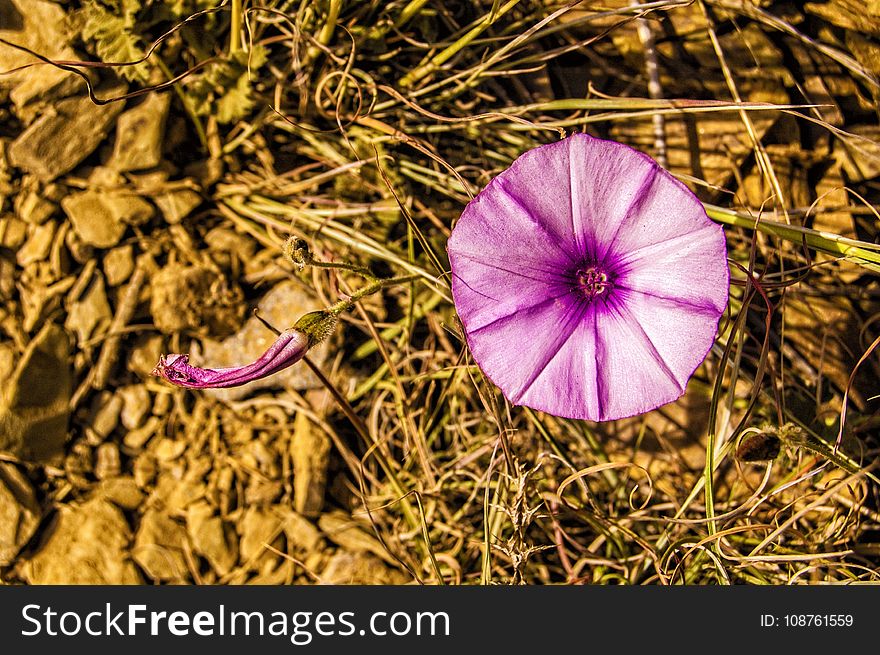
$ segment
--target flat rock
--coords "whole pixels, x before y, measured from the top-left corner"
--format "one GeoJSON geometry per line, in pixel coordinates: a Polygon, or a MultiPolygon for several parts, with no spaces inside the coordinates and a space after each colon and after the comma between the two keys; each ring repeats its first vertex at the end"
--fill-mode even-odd
{"type": "Polygon", "coordinates": [[[153,197],[154,201],[169,224],[177,224],[187,216],[197,207],[202,203],[202,199],[200,195],[193,190],[184,188],[165,192],[158,194],[153,197]]]}
{"type": "MultiPolygon", "coordinates": [[[[57,3],[44,0],[7,0],[0,3],[0,37],[51,58],[73,60],[80,58],[68,44],[66,30],[67,15],[62,6],[57,3]]],[[[84,87],[82,80],[77,76],[52,66],[38,65],[19,70],[7,76],[0,76],[0,86],[13,87],[10,96],[20,115],[26,118],[29,112],[25,109],[27,105],[68,95],[84,87]]],[[[7,71],[38,61],[34,56],[20,50],[4,46],[0,48],[0,71],[7,71]]]]}
{"type": "Polygon", "coordinates": [[[40,509],[32,487],[28,480],[14,465],[0,461],[0,566],[6,566],[12,563],[21,548],[35,534],[40,518],[40,509]]]}
{"type": "Polygon", "coordinates": [[[391,564],[395,564],[396,560],[388,552],[379,540],[371,533],[368,525],[356,521],[350,516],[340,511],[334,511],[323,514],[318,521],[318,526],[329,540],[349,551],[369,553],[391,564]]]}
{"type": "Polygon", "coordinates": [[[12,376],[4,384],[0,393],[0,450],[11,452],[23,458],[42,461],[60,455],[67,436],[67,426],[69,415],[69,402],[72,391],[71,357],[69,339],[61,328],[48,322],[30,343],[18,362],[12,376]]]}
{"type": "MultiPolygon", "coordinates": [[[[674,174],[690,175],[703,180],[714,186],[725,187],[733,180],[742,163],[752,153],[752,144],[740,118],[736,114],[724,115],[710,113],[693,115],[693,131],[688,120],[668,114],[664,125],[668,160],[668,170],[674,174]]],[[[639,117],[615,124],[610,131],[613,138],[652,156],[656,157],[651,117],[639,117]]],[[[763,138],[778,117],[768,112],[749,112],[758,138],[763,138]]],[[[706,192],[699,187],[701,193],[706,192]]]]}
{"type": "Polygon", "coordinates": [[[81,346],[95,335],[100,327],[109,324],[112,318],[112,312],[106,294],[104,280],[100,272],[96,272],[87,287],[80,296],[69,302],[68,313],[65,323],[65,328],[76,335],[77,342],[81,346]]]}
{"type": "Polygon", "coordinates": [[[283,527],[289,544],[298,554],[305,555],[319,552],[325,549],[326,544],[320,531],[306,518],[293,511],[289,511],[285,516],[283,527]]]}
{"type": "Polygon", "coordinates": [[[105,255],[102,267],[108,284],[112,287],[119,286],[128,280],[134,270],[134,258],[133,247],[129,244],[110,249],[105,255]]]}
{"type": "MultiPolygon", "coordinates": [[[[193,353],[193,364],[214,368],[242,365],[254,361],[267,350],[277,337],[256,318],[252,316],[237,333],[222,341],[204,340],[201,353],[193,353]]],[[[276,285],[258,304],[259,315],[279,330],[289,328],[303,314],[320,308],[319,302],[293,282],[285,281],[276,285]]],[[[227,402],[243,398],[258,390],[269,388],[286,387],[302,390],[319,386],[319,381],[305,365],[298,363],[275,374],[239,387],[224,389],[204,389],[205,393],[227,402]]],[[[326,342],[308,352],[310,359],[320,365],[326,359],[327,347],[326,342]]]]}
{"type": "Polygon", "coordinates": [[[109,248],[116,245],[122,237],[128,225],[137,225],[147,221],[153,216],[155,210],[151,204],[139,196],[122,192],[103,192],[88,190],[69,195],[62,200],[62,208],[69,218],[75,232],[87,244],[101,248],[109,248]]]}
{"type": "Polygon", "coordinates": [[[290,449],[294,478],[294,509],[303,516],[314,518],[318,516],[323,505],[331,445],[329,437],[321,430],[314,428],[304,412],[297,412],[294,430],[290,443],[290,449]]]}
{"type": "Polygon", "coordinates": [[[352,552],[341,550],[333,554],[320,576],[322,584],[329,585],[398,585],[407,583],[411,580],[401,571],[391,568],[375,556],[362,552],[352,552]]]}
{"type": "Polygon", "coordinates": [[[156,328],[167,334],[189,329],[225,336],[235,331],[241,324],[245,308],[243,293],[239,287],[230,281],[219,271],[203,266],[187,266],[177,263],[171,263],[161,269],[151,280],[151,312],[156,328]]]}
{"type": "Polygon", "coordinates": [[[39,225],[28,225],[28,240],[20,247],[16,253],[16,261],[22,268],[27,267],[31,263],[43,261],[47,258],[55,236],[57,225],[53,220],[39,225]]]}
{"type": "Polygon", "coordinates": [[[842,171],[850,182],[862,182],[880,176],[880,127],[865,125],[860,125],[847,128],[857,136],[846,140],[839,139],[835,144],[833,155],[840,164],[842,171]]]}
{"type": "MultiPolygon", "coordinates": [[[[13,206],[16,216],[27,223],[34,225],[41,225],[52,216],[58,209],[57,204],[46,198],[35,178],[26,175],[21,184],[23,190],[14,198],[13,206]]],[[[54,191],[58,190],[58,185],[53,184],[48,186],[47,190],[54,191]]]]}
{"type": "Polygon", "coordinates": [[[119,476],[101,481],[94,494],[110,502],[124,510],[133,511],[137,509],[145,500],[145,495],[139,488],[133,477],[127,476],[119,476]]]}
{"type": "Polygon", "coordinates": [[[132,384],[120,388],[118,392],[123,401],[123,408],[121,414],[121,420],[124,427],[128,430],[133,430],[143,425],[152,407],[152,399],[144,384],[132,384]]]}
{"type": "Polygon", "coordinates": [[[824,2],[809,2],[804,5],[806,11],[822,18],[842,28],[855,31],[859,33],[880,36],[880,0],[828,0],[824,2]]]}
{"type": "Polygon", "coordinates": [[[241,536],[240,541],[240,554],[243,563],[249,564],[253,567],[260,556],[268,553],[273,557],[277,557],[266,549],[266,545],[273,545],[281,533],[284,520],[276,513],[269,508],[252,506],[247,508],[237,526],[241,536]]]}
{"type": "Polygon", "coordinates": [[[21,220],[11,215],[4,215],[3,218],[5,228],[0,235],[0,246],[12,250],[17,250],[26,240],[28,236],[28,224],[21,220]]]}
{"type": "Polygon", "coordinates": [[[156,509],[150,509],[142,516],[135,540],[132,557],[151,579],[157,582],[185,580],[189,574],[184,554],[187,537],[185,528],[165,513],[156,509]]]}
{"type": "MultiPolygon", "coordinates": [[[[104,105],[96,105],[87,97],[80,96],[63,99],[47,109],[10,145],[8,155],[12,165],[31,173],[41,180],[49,181],[70,171],[92,153],[106,136],[118,114],[122,111],[123,102],[115,102],[104,105]]],[[[100,97],[121,95],[126,88],[117,84],[100,89],[96,94],[100,97]]]]}
{"type": "Polygon", "coordinates": [[[219,516],[215,515],[214,511],[206,502],[199,502],[189,506],[187,510],[187,530],[195,551],[204,557],[219,575],[225,575],[229,573],[238,561],[238,542],[232,525],[226,522],[219,516]]]}
{"type": "Polygon", "coordinates": [[[138,584],[142,580],[128,553],[132,534],[121,511],[106,500],[95,498],[79,506],[69,505],[61,506],[55,521],[38,552],[22,566],[21,575],[29,584],[138,584]]]}
{"type": "Polygon", "coordinates": [[[156,167],[161,162],[164,131],[169,109],[171,96],[167,93],[159,94],[151,92],[142,103],[122,113],[117,120],[116,138],[113,151],[108,166],[120,172],[141,170],[156,167]]]}

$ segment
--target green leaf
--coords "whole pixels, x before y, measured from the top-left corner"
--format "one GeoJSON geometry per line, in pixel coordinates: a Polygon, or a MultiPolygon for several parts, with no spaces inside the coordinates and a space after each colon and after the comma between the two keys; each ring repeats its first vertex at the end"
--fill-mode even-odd
{"type": "Polygon", "coordinates": [[[253,110],[255,103],[251,81],[251,76],[266,63],[269,54],[265,48],[258,46],[249,51],[240,51],[233,54],[229,59],[210,68],[201,79],[194,81],[187,90],[197,113],[201,115],[213,114],[220,123],[232,123],[245,117],[253,110]]]}
{"type": "MultiPolygon", "coordinates": [[[[136,16],[141,4],[135,0],[119,0],[118,2],[102,3],[93,0],[84,4],[81,11],[82,19],[81,35],[84,41],[93,43],[96,55],[102,61],[108,63],[117,63],[135,61],[141,59],[145,53],[140,43],[140,39],[135,33],[136,16]]],[[[121,66],[116,69],[120,75],[131,81],[146,82],[149,76],[149,70],[146,64],[139,64],[135,66],[121,66]]]]}
{"type": "Polygon", "coordinates": [[[219,123],[231,123],[244,117],[253,109],[254,103],[254,99],[252,98],[250,84],[245,73],[239,77],[234,87],[227,89],[226,93],[219,98],[216,102],[215,115],[219,123]]]}

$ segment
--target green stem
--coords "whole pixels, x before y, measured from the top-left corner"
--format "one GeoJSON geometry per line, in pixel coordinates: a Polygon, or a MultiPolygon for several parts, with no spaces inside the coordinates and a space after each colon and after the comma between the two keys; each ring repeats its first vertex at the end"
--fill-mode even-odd
{"type": "Polygon", "coordinates": [[[344,262],[325,262],[312,259],[308,263],[308,265],[319,268],[330,269],[343,270],[355,273],[369,280],[377,280],[376,276],[368,268],[344,262]]]}
{"type": "Polygon", "coordinates": [[[408,275],[389,278],[375,279],[370,283],[361,288],[356,291],[346,299],[341,300],[325,310],[330,315],[337,316],[343,312],[351,308],[361,299],[366,296],[371,295],[385,287],[417,280],[420,276],[412,275],[408,275]]]}
{"type": "Polygon", "coordinates": [[[476,39],[498,19],[515,7],[521,0],[510,0],[504,6],[486,15],[478,21],[476,25],[455,42],[426,62],[420,65],[402,78],[399,83],[400,88],[408,88],[446,62],[476,39]]]}
{"type": "Polygon", "coordinates": [[[342,0],[330,0],[330,5],[327,19],[324,24],[321,31],[318,36],[318,41],[323,45],[328,45],[336,28],[338,19],[342,6],[342,0]]]}
{"type": "MultiPolygon", "coordinates": [[[[343,0],[330,0],[327,17],[322,27],[315,40],[321,46],[327,46],[332,38],[337,26],[338,18],[342,8],[343,0]]],[[[306,65],[312,62],[319,54],[321,50],[317,45],[311,45],[307,51],[302,65],[306,65]]]]}
{"type": "Polygon", "coordinates": [[[395,27],[400,28],[412,19],[422,8],[429,0],[412,0],[403,10],[394,22],[395,27]]]}
{"type": "Polygon", "coordinates": [[[229,54],[231,55],[239,51],[241,47],[241,41],[242,21],[243,13],[242,0],[231,0],[231,7],[230,35],[229,50],[229,54]]]}
{"type": "Polygon", "coordinates": [[[834,234],[794,225],[747,216],[731,210],[711,205],[705,205],[706,213],[716,221],[743,228],[756,230],[796,243],[805,243],[809,247],[833,255],[845,257],[852,262],[876,272],[880,272],[880,255],[875,244],[851,239],[834,234]]]}
{"type": "MultiPolygon", "coordinates": [[[[199,116],[196,112],[190,100],[179,84],[172,85],[175,92],[180,100],[196,131],[197,136],[204,150],[209,152],[207,134],[203,124],[199,116]]],[[[156,64],[168,80],[174,79],[174,75],[165,63],[160,57],[156,57],[156,64]]]]}

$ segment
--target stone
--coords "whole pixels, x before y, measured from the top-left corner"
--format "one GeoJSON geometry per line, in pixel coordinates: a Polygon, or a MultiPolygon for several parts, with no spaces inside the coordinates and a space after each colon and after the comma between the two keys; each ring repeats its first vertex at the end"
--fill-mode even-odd
{"type": "Polygon", "coordinates": [[[157,460],[161,462],[171,462],[179,458],[186,452],[187,444],[185,440],[178,440],[167,438],[162,438],[155,446],[153,453],[157,460]]]}
{"type": "Polygon", "coordinates": [[[161,335],[155,334],[146,334],[138,337],[135,342],[132,348],[127,362],[129,370],[140,378],[148,378],[150,375],[163,351],[163,339],[161,335]]]}
{"type": "Polygon", "coordinates": [[[321,583],[327,585],[399,585],[407,583],[411,580],[401,571],[391,568],[379,559],[367,553],[338,550],[329,560],[325,568],[320,575],[321,583]]]}
{"type": "Polygon", "coordinates": [[[87,244],[102,248],[109,248],[117,244],[129,225],[139,225],[150,219],[154,214],[153,206],[139,196],[122,192],[103,192],[88,190],[69,195],[62,200],[62,208],[69,218],[75,232],[87,244]]]}
{"type": "Polygon", "coordinates": [[[194,191],[189,189],[180,189],[158,194],[152,198],[169,224],[177,224],[187,216],[197,207],[202,203],[202,199],[200,195],[194,191]]]}
{"type": "Polygon", "coordinates": [[[116,476],[101,481],[95,492],[96,496],[103,498],[124,510],[130,511],[134,511],[144,502],[145,496],[138,486],[136,480],[130,476],[116,476]]]}
{"type": "Polygon", "coordinates": [[[100,328],[106,328],[112,320],[112,312],[107,297],[103,278],[99,272],[95,272],[83,293],[76,299],[68,299],[68,314],[65,320],[65,328],[76,335],[77,343],[80,347],[100,332],[100,328]]]}
{"type": "Polygon", "coordinates": [[[806,11],[847,30],[852,30],[861,34],[870,34],[874,36],[880,36],[880,0],[828,0],[824,2],[809,2],[804,5],[806,11]]]}
{"type": "Polygon", "coordinates": [[[118,117],[114,150],[107,165],[121,172],[141,170],[156,167],[161,162],[163,139],[171,98],[170,93],[150,93],[144,101],[132,108],[127,110],[118,117]]]}
{"type": "Polygon", "coordinates": [[[52,460],[61,454],[67,437],[67,426],[69,415],[69,404],[73,384],[71,366],[70,344],[65,332],[56,325],[47,322],[30,343],[18,362],[15,369],[0,391],[0,450],[8,451],[24,459],[40,461],[52,460]]]}
{"type": "Polygon", "coordinates": [[[171,263],[161,269],[151,280],[151,313],[156,327],[167,335],[187,329],[198,330],[220,336],[227,336],[240,326],[245,309],[243,292],[237,285],[231,282],[219,271],[202,266],[187,266],[177,263],[171,263]]]}
{"type": "Polygon", "coordinates": [[[121,461],[119,449],[116,443],[106,442],[101,444],[96,448],[95,455],[95,465],[94,469],[95,477],[101,480],[113,479],[121,474],[121,461]]]}
{"type": "MultiPolygon", "coordinates": [[[[665,136],[668,160],[668,171],[678,175],[689,175],[704,180],[715,187],[727,187],[734,178],[744,160],[752,154],[753,146],[739,116],[734,113],[722,115],[715,113],[705,113],[686,118],[668,114],[665,123],[665,136]]],[[[612,138],[635,148],[652,156],[656,155],[651,117],[635,117],[630,120],[615,123],[610,130],[612,138]]],[[[757,137],[761,140],[779,116],[768,112],[749,112],[757,137]]],[[[707,192],[701,187],[697,187],[698,195],[707,192]]]]}
{"type": "Polygon", "coordinates": [[[105,499],[94,498],[80,505],[65,504],[61,506],[55,519],[53,529],[47,530],[45,540],[34,556],[25,562],[21,568],[21,575],[29,584],[81,584],[96,585],[119,584],[140,584],[141,577],[129,556],[131,537],[130,529],[121,511],[105,499]]]}
{"type": "Polygon", "coordinates": [[[135,266],[133,248],[131,244],[127,244],[110,249],[104,256],[102,268],[108,284],[112,287],[117,287],[127,281],[133,272],[135,266]]]}
{"type": "MultiPolygon", "coordinates": [[[[47,109],[27,128],[21,133],[9,147],[8,156],[11,164],[32,174],[42,181],[50,181],[70,171],[92,153],[105,138],[116,117],[122,110],[123,103],[115,102],[104,105],[96,105],[87,97],[64,98],[47,109]]],[[[123,86],[116,85],[103,88],[96,94],[100,97],[123,94],[126,90],[123,86]]]]}
{"type": "Polygon", "coordinates": [[[324,550],[325,546],[325,542],[321,533],[315,525],[307,519],[293,511],[289,511],[285,517],[283,525],[284,532],[289,544],[295,552],[302,554],[308,554],[324,550]]]}
{"type": "Polygon", "coordinates": [[[314,518],[320,514],[324,499],[331,446],[330,440],[325,431],[314,429],[305,413],[298,412],[295,419],[294,430],[290,443],[290,448],[294,479],[294,509],[305,517],[314,518]]]}
{"type": "Polygon", "coordinates": [[[229,573],[238,561],[238,540],[231,525],[215,514],[213,509],[204,501],[200,501],[189,506],[186,513],[187,530],[195,551],[204,557],[219,575],[225,575],[229,573]]]}
{"type": "Polygon", "coordinates": [[[282,532],[283,519],[269,508],[253,506],[247,508],[237,526],[240,534],[240,553],[243,563],[253,564],[262,555],[267,553],[266,545],[273,545],[277,548],[278,544],[274,543],[282,532]]]}
{"type": "Polygon", "coordinates": [[[189,574],[184,553],[187,537],[185,528],[159,509],[148,509],[141,519],[135,539],[132,556],[135,561],[154,582],[184,581],[189,574]]]}
{"type": "Polygon", "coordinates": [[[27,223],[34,225],[39,225],[44,223],[57,211],[58,207],[55,203],[41,195],[39,191],[39,186],[34,178],[26,175],[22,181],[22,190],[14,199],[13,206],[16,216],[27,223]]]}
{"type": "MultiPolygon", "coordinates": [[[[70,60],[82,59],[67,43],[67,15],[62,6],[57,3],[44,0],[7,0],[0,3],[0,38],[25,47],[53,59],[70,60]]],[[[78,76],[52,66],[38,65],[28,67],[0,77],[0,86],[12,87],[10,98],[16,106],[19,116],[27,120],[32,116],[29,105],[63,97],[84,88],[83,81],[78,76]]],[[[3,45],[0,49],[0,71],[9,71],[37,61],[33,56],[23,51],[3,45]]]]}
{"type": "Polygon", "coordinates": [[[839,165],[848,182],[862,182],[880,176],[880,127],[868,125],[848,126],[848,131],[856,135],[856,138],[838,139],[835,144],[833,154],[839,165]]]}
{"type": "Polygon", "coordinates": [[[0,216],[0,246],[12,250],[16,250],[25,242],[28,237],[28,224],[25,222],[11,215],[0,216]]]}
{"type": "Polygon", "coordinates": [[[32,263],[47,260],[55,236],[57,225],[53,220],[39,225],[28,225],[28,237],[25,243],[16,251],[16,261],[19,266],[23,268],[32,263]]]}
{"type": "Polygon", "coordinates": [[[152,407],[152,401],[149,393],[144,384],[134,384],[120,388],[118,392],[123,401],[123,407],[121,415],[121,420],[124,427],[128,430],[133,430],[143,425],[152,407]]]}
{"type": "Polygon", "coordinates": [[[27,543],[34,534],[39,524],[41,512],[33,488],[25,476],[12,463],[0,462],[0,566],[6,566],[12,563],[23,545],[27,543]]]}
{"type": "Polygon", "coordinates": [[[87,432],[94,432],[95,438],[89,440],[98,445],[107,438],[118,426],[123,404],[123,400],[118,394],[114,394],[109,391],[103,391],[96,396],[92,403],[91,412],[87,422],[87,432]]]}
{"type": "Polygon", "coordinates": [[[341,547],[349,551],[370,553],[392,565],[397,563],[395,559],[375,536],[369,532],[369,526],[359,523],[343,512],[339,511],[334,511],[322,515],[318,521],[318,526],[327,538],[341,547]]]}
{"type": "Polygon", "coordinates": [[[161,427],[162,423],[160,418],[155,416],[150,416],[142,426],[128,431],[123,440],[125,447],[133,451],[137,451],[144,447],[150,439],[156,435],[161,427]]]}

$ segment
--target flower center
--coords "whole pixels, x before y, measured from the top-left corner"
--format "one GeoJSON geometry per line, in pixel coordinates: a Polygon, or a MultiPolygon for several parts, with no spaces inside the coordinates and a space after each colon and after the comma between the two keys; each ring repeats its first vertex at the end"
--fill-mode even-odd
{"type": "Polygon", "coordinates": [[[578,289],[590,300],[605,293],[611,284],[606,273],[601,268],[596,265],[590,265],[581,268],[576,271],[575,276],[578,289]]]}

